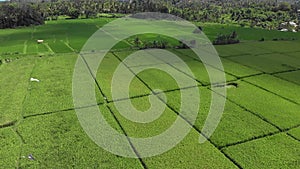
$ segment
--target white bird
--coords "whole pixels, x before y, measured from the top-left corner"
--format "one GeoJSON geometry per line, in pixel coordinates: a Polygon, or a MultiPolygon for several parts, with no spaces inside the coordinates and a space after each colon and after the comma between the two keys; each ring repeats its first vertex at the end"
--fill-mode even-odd
{"type": "Polygon", "coordinates": [[[30,78],[30,81],[33,82],[40,82],[40,80],[34,78],[30,78]]]}

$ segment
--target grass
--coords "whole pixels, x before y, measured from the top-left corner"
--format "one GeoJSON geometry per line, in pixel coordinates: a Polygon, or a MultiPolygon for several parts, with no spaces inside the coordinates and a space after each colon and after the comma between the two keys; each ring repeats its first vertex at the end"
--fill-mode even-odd
{"type": "Polygon", "coordinates": [[[9,128],[0,129],[0,141],[1,139],[0,146],[1,146],[0,153],[0,163],[1,167],[6,168],[15,168],[17,165],[17,163],[20,151],[20,140],[17,135],[13,130],[13,129],[9,127],[9,128]]]}

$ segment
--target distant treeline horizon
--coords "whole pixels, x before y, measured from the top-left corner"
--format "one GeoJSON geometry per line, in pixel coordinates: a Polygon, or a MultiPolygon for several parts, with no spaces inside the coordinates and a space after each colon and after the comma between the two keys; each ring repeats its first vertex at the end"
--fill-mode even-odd
{"type": "Polygon", "coordinates": [[[192,0],[188,1],[178,0],[71,0],[12,0],[8,2],[0,2],[0,28],[13,28],[21,26],[38,25],[43,24],[45,20],[54,20],[58,19],[58,16],[64,15],[68,16],[72,19],[81,18],[92,18],[99,17],[99,14],[103,13],[116,14],[132,14],[140,12],[159,12],[172,14],[190,21],[201,22],[209,22],[225,24],[237,24],[241,26],[259,27],[269,29],[278,29],[281,23],[291,21],[299,23],[299,18],[300,0],[220,0],[192,0]]]}

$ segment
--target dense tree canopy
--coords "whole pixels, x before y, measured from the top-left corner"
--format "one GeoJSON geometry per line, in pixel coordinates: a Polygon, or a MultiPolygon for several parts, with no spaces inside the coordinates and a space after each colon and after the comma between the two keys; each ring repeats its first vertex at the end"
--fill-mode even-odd
{"type": "Polygon", "coordinates": [[[6,3],[8,4],[4,4],[0,5],[0,28],[14,28],[20,26],[39,25],[44,23],[44,18],[42,14],[38,9],[39,9],[39,5],[38,4],[34,5],[22,4],[14,4],[6,3]]]}
{"type": "Polygon", "coordinates": [[[238,24],[242,26],[254,26],[272,29],[277,29],[281,22],[293,21],[298,22],[298,18],[297,10],[299,9],[299,5],[298,1],[292,4],[287,2],[278,2],[274,0],[246,0],[205,0],[201,1],[165,0],[99,0],[45,0],[38,3],[21,3],[16,0],[7,3],[0,3],[0,28],[9,28],[19,26],[25,26],[33,24],[42,24],[44,19],[57,19],[58,16],[62,15],[66,15],[72,18],[76,18],[80,17],[85,18],[97,17],[98,13],[116,13],[129,14],[139,12],[159,12],[168,13],[193,21],[227,23],[231,23],[238,24]]]}

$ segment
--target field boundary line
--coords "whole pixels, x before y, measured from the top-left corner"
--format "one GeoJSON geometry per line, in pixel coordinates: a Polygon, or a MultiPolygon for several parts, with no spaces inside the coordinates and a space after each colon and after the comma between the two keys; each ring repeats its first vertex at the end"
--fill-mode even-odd
{"type": "Polygon", "coordinates": [[[46,46],[49,51],[51,54],[55,54],[55,53],[48,44],[49,43],[45,43],[44,46],[46,46]]]}
{"type": "Polygon", "coordinates": [[[227,144],[223,146],[220,146],[220,149],[225,149],[229,147],[231,147],[237,145],[243,144],[249,142],[260,139],[273,136],[278,134],[285,133],[293,129],[300,127],[300,125],[296,125],[282,130],[280,131],[276,131],[265,134],[258,136],[247,139],[232,143],[227,144]]]}
{"type": "Polygon", "coordinates": [[[153,94],[154,95],[158,95],[164,93],[169,93],[181,90],[185,90],[193,88],[204,87],[206,86],[201,86],[200,84],[196,86],[191,86],[180,88],[168,90],[161,91],[159,92],[146,94],[134,96],[127,98],[122,98],[114,100],[108,100],[107,103],[112,103],[124,101],[133,99],[137,99],[147,97],[153,94]]]}
{"type": "Polygon", "coordinates": [[[298,71],[300,70],[300,68],[298,68],[294,67],[294,69],[281,71],[268,73],[266,74],[274,75],[283,73],[287,73],[291,72],[298,71]]]}
{"type": "Polygon", "coordinates": [[[69,42],[66,42],[62,40],[60,41],[63,42],[71,51],[76,52],[76,50],[72,48],[69,44],[69,42]]]}
{"type": "Polygon", "coordinates": [[[232,55],[223,56],[225,55],[222,56],[220,53],[219,55],[219,52],[217,52],[220,57],[223,58],[229,58],[241,56],[250,56],[253,54],[247,53],[238,54],[232,55]]]}
{"type": "Polygon", "coordinates": [[[19,147],[20,145],[18,156],[16,158],[15,164],[17,169],[21,168],[20,167],[21,155],[22,155],[23,145],[25,144],[25,140],[24,139],[20,134],[20,133],[13,129],[11,129],[12,131],[16,136],[20,142],[19,147]]]}
{"type": "Polygon", "coordinates": [[[24,43],[23,53],[24,55],[27,54],[27,46],[28,48],[27,44],[28,40],[27,39],[24,43]]]}
{"type": "Polygon", "coordinates": [[[300,85],[300,84],[297,83],[293,81],[286,79],[282,77],[278,76],[278,74],[274,74],[273,76],[282,80],[284,80],[291,83],[298,85],[300,85]]]}
{"type": "Polygon", "coordinates": [[[130,145],[132,149],[138,158],[140,162],[144,169],[148,169],[148,168],[145,163],[142,159],[140,155],[130,139],[126,131],[121,124],[121,123],[114,113],[109,105],[106,105],[107,108],[110,112],[113,117],[117,123],[118,125],[121,129],[123,133],[126,137],[126,138],[130,145]]]}
{"type": "MultiPolygon", "coordinates": [[[[20,134],[18,130],[18,126],[23,122],[24,118],[24,108],[26,100],[30,94],[31,93],[29,89],[30,89],[31,85],[30,81],[29,80],[27,81],[26,92],[26,93],[24,97],[23,98],[22,102],[22,106],[19,118],[18,119],[13,127],[14,132],[16,133],[21,142],[20,145],[20,149],[19,156],[16,162],[16,167],[18,168],[20,167],[20,163],[22,151],[24,144],[26,143],[24,139],[21,134],[20,134]]],[[[34,71],[37,65],[37,61],[38,60],[34,59],[34,64],[28,78],[27,79],[29,79],[31,77],[32,77],[34,71]]]]}
{"type": "Polygon", "coordinates": [[[0,129],[10,127],[15,125],[17,121],[18,120],[15,120],[8,122],[0,125],[0,129]]]}
{"type": "Polygon", "coordinates": [[[93,105],[89,105],[81,107],[76,107],[64,109],[52,111],[40,113],[32,114],[24,116],[24,119],[35,117],[40,116],[50,115],[53,114],[65,112],[75,110],[89,108],[91,107],[103,105],[105,103],[100,103],[93,105]]]}
{"type": "Polygon", "coordinates": [[[289,133],[286,133],[286,135],[294,139],[295,139],[295,140],[300,142],[300,139],[296,138],[296,137],[289,133]]]}

